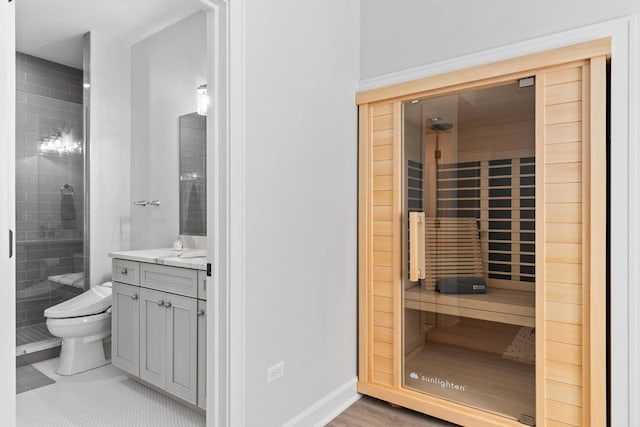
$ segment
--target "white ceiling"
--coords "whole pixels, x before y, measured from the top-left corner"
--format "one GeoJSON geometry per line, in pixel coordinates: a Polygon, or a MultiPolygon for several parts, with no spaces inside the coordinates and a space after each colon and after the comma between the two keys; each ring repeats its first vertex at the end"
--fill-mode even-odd
{"type": "Polygon", "coordinates": [[[97,31],[118,37],[128,44],[134,43],[172,24],[201,9],[197,0],[18,0],[16,4],[16,50],[35,56],[78,68],[82,68],[82,35],[89,31],[97,31]]]}

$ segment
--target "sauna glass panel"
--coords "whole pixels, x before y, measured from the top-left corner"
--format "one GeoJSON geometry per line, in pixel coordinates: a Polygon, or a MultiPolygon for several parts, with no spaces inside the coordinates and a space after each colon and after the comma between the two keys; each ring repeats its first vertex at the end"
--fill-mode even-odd
{"type": "Polygon", "coordinates": [[[410,101],[403,105],[403,283],[403,360],[402,383],[405,388],[528,423],[535,418],[535,163],[535,90],[533,86],[522,88],[516,83],[452,95],[410,101]],[[418,222],[411,221],[412,214],[421,216],[418,222]]]}

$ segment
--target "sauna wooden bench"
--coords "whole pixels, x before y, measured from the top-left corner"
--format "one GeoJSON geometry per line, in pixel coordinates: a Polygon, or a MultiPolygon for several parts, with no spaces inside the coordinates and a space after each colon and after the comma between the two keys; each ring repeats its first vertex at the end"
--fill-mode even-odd
{"type": "Polygon", "coordinates": [[[485,294],[468,294],[462,295],[444,294],[434,291],[426,291],[419,286],[415,286],[404,290],[405,308],[444,314],[531,327],[535,327],[535,293],[531,292],[496,288],[489,288],[485,294]]]}

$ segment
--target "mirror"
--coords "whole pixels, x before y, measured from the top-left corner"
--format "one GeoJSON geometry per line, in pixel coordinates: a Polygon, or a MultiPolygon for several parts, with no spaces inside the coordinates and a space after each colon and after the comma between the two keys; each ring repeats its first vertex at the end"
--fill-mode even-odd
{"type": "Polygon", "coordinates": [[[179,116],[179,176],[180,235],[206,236],[206,117],[195,113],[179,116]]]}

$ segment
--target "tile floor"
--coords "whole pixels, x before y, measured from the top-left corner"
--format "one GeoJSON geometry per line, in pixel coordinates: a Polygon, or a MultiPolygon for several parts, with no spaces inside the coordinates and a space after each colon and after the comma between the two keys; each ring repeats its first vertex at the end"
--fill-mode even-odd
{"type": "Polygon", "coordinates": [[[205,416],[128,378],[122,371],[109,365],[72,376],[61,376],[54,373],[59,359],[55,358],[33,364],[36,369],[56,381],[56,383],[27,391],[17,395],[17,427],[108,427],[178,427],[205,426],[205,416]]]}

